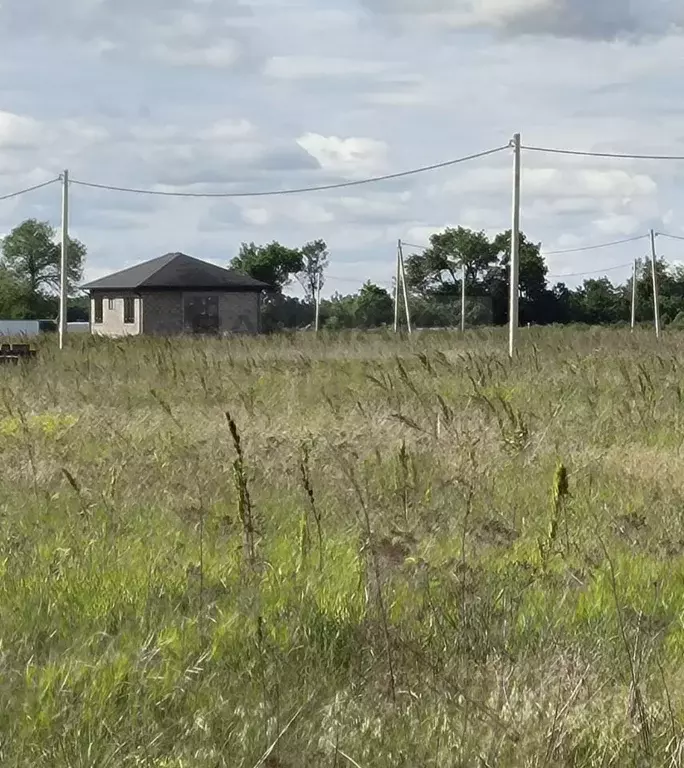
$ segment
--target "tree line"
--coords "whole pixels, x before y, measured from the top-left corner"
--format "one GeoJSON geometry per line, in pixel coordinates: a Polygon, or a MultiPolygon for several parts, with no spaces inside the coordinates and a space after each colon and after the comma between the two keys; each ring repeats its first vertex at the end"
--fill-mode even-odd
{"type": "MultiPolygon", "coordinates": [[[[466,318],[468,325],[502,325],[508,322],[510,230],[491,237],[482,232],[456,226],[431,235],[429,247],[406,255],[406,281],[412,319],[416,327],[454,327],[460,322],[461,280],[465,272],[466,318]]],[[[631,311],[632,279],[616,285],[606,277],[587,279],[573,290],[561,281],[551,285],[540,245],[520,234],[520,320],[522,324],[612,324],[629,322],[631,311]]],[[[324,287],[330,256],[326,242],[318,238],[294,249],[275,241],[266,244],[244,243],[229,266],[273,286],[264,306],[265,330],[307,327],[314,322],[316,293],[324,287]],[[302,299],[287,295],[286,289],[298,281],[304,293],[302,299]]],[[[10,232],[0,243],[0,317],[8,319],[48,319],[57,317],[61,248],[49,223],[29,218],[10,232]]],[[[386,288],[367,281],[358,291],[350,294],[337,293],[320,303],[321,326],[332,329],[380,327],[393,324],[394,311],[392,294],[386,288]]],[[[664,260],[656,261],[662,323],[684,325],[684,267],[668,265],[664,260]]],[[[79,240],[68,240],[69,320],[87,320],[89,303],[77,290],[82,278],[87,249],[79,240]]],[[[637,322],[653,322],[651,262],[644,260],[637,267],[637,322]]]]}
{"type": "MultiPolygon", "coordinates": [[[[406,256],[406,280],[413,323],[418,327],[453,327],[460,323],[462,275],[465,270],[466,318],[468,325],[502,325],[508,323],[511,231],[505,231],[491,238],[481,231],[459,227],[432,234],[429,247],[406,256]]],[[[594,325],[628,323],[631,316],[632,278],[616,285],[607,277],[586,279],[573,290],[561,281],[549,285],[547,266],[541,252],[541,245],[520,234],[520,322],[541,325],[578,323],[594,325]]],[[[324,285],[329,256],[325,241],[318,240],[299,249],[287,248],[276,242],[265,245],[244,244],[231,266],[274,285],[275,289],[265,308],[265,322],[270,329],[304,327],[314,322],[316,285],[324,285]],[[304,286],[305,297],[301,299],[286,296],[283,290],[296,279],[304,286]]],[[[347,295],[338,293],[320,303],[320,319],[323,326],[330,328],[369,328],[392,324],[394,314],[393,297],[385,287],[367,281],[357,292],[347,295]]],[[[684,267],[668,265],[662,258],[656,264],[662,323],[684,325],[684,267]]],[[[637,323],[654,321],[651,261],[641,260],[637,270],[637,323]]]]}

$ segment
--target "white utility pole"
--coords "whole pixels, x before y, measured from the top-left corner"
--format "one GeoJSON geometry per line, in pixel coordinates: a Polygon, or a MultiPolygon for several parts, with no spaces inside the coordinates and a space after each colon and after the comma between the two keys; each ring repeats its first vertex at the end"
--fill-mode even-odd
{"type": "Polygon", "coordinates": [[[398,332],[399,320],[399,289],[401,272],[400,267],[401,240],[398,239],[396,259],[396,269],[394,291],[394,333],[398,332]]]}
{"type": "Polygon", "coordinates": [[[461,332],[465,334],[466,324],[466,267],[464,262],[462,265],[462,269],[461,302],[461,332]]]}
{"type": "Polygon", "coordinates": [[[651,246],[652,264],[653,302],[654,300],[654,315],[656,334],[656,336],[659,340],[661,333],[661,329],[659,305],[658,280],[657,273],[657,257],[655,241],[655,233],[652,228],[650,231],[651,246]]]}
{"type": "Polygon", "coordinates": [[[635,259],[633,268],[632,287],[631,312],[631,331],[634,332],[636,321],[637,292],[638,268],[638,260],[635,259]]]}
{"type": "Polygon", "coordinates": [[[67,315],[68,281],[67,275],[69,203],[68,195],[69,191],[69,174],[68,170],[64,170],[62,176],[62,217],[61,240],[60,277],[59,325],[59,348],[63,350],[67,327],[67,315]]]}
{"type": "Polygon", "coordinates": [[[400,239],[399,244],[399,264],[401,281],[402,285],[408,333],[412,334],[412,326],[411,322],[406,281],[405,268],[402,243],[400,239]]]}
{"type": "Polygon", "coordinates": [[[316,294],[315,299],[315,331],[317,334],[319,330],[320,312],[320,306],[321,284],[321,271],[319,270],[317,274],[316,294]]]}
{"type": "Polygon", "coordinates": [[[520,229],[521,181],[521,137],[519,133],[514,135],[512,143],[514,150],[513,194],[512,211],[511,248],[510,261],[510,290],[509,313],[509,355],[512,359],[515,352],[519,323],[519,251],[520,229]]]}

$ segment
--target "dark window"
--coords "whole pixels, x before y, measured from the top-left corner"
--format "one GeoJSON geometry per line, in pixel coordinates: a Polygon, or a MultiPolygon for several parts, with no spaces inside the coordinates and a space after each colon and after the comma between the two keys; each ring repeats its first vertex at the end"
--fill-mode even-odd
{"type": "Polygon", "coordinates": [[[99,324],[103,322],[103,298],[100,296],[96,296],[94,299],[94,323],[99,324]]]}
{"type": "Polygon", "coordinates": [[[186,294],[184,297],[184,331],[199,334],[215,334],[219,332],[220,323],[219,320],[219,300],[217,295],[186,294]]]}
{"type": "Polygon", "coordinates": [[[108,301],[108,309],[110,310],[114,310],[115,308],[115,299],[111,298],[109,298],[108,301]]]}
{"type": "Polygon", "coordinates": [[[124,324],[133,324],[135,321],[135,299],[132,297],[125,297],[124,300],[124,324]]]}

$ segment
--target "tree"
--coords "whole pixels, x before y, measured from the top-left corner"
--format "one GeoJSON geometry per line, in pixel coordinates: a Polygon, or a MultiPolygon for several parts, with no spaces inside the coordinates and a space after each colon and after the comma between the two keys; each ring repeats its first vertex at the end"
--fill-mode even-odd
{"type": "MultiPolygon", "coordinates": [[[[528,240],[525,234],[521,232],[519,238],[519,286],[522,297],[531,302],[540,299],[547,290],[546,277],[548,269],[541,254],[541,244],[535,244],[528,240]]],[[[500,256],[499,263],[508,268],[510,264],[511,238],[511,229],[496,236],[494,240],[494,248],[500,256]]]]}
{"type": "MultiPolygon", "coordinates": [[[[49,296],[60,289],[60,280],[61,244],[55,243],[55,229],[47,222],[42,222],[35,219],[28,219],[11,231],[2,241],[2,255],[0,259],[0,265],[19,288],[24,297],[27,313],[41,315],[45,310],[46,303],[53,304],[49,296]]],[[[70,238],[68,242],[67,263],[67,272],[68,294],[73,294],[75,288],[82,278],[86,249],[81,242],[70,238]]]]}
{"type": "Polygon", "coordinates": [[[324,272],[329,263],[329,254],[325,240],[318,240],[308,242],[301,248],[301,252],[303,263],[302,269],[298,277],[305,291],[305,300],[309,302],[314,302],[319,284],[322,288],[324,282],[323,278],[324,272]]]}
{"type": "Polygon", "coordinates": [[[460,290],[461,268],[465,265],[467,285],[473,286],[496,258],[495,248],[484,233],[459,227],[445,229],[444,232],[432,235],[430,239],[431,246],[421,253],[409,256],[406,265],[407,283],[411,290],[425,296],[431,294],[455,294],[460,290]]]}
{"type": "Polygon", "coordinates": [[[311,325],[314,320],[314,308],[310,303],[302,301],[297,298],[280,293],[272,295],[263,308],[261,326],[266,333],[288,328],[301,328],[311,325]]]}
{"type": "Polygon", "coordinates": [[[21,319],[29,316],[30,312],[27,302],[26,292],[22,289],[22,285],[18,281],[4,266],[0,266],[0,317],[7,319],[21,319]]]}
{"type": "Polygon", "coordinates": [[[581,317],[575,318],[594,325],[614,323],[628,318],[628,307],[623,290],[615,287],[607,277],[597,279],[589,279],[585,280],[582,287],[576,290],[576,294],[579,300],[579,305],[581,317]]]}
{"type": "Polygon", "coordinates": [[[278,292],[291,282],[293,275],[303,271],[304,263],[301,250],[287,247],[273,240],[272,243],[258,247],[255,243],[242,243],[239,254],[231,262],[231,267],[268,284],[278,292]]]}
{"type": "Polygon", "coordinates": [[[354,319],[357,327],[368,328],[381,326],[392,321],[393,317],[393,301],[387,290],[368,281],[364,284],[356,298],[354,310],[354,319]]]}

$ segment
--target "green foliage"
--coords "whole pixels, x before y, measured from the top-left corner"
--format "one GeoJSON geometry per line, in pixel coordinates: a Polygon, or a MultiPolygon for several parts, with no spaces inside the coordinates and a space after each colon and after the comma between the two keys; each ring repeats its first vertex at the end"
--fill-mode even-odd
{"type": "Polygon", "coordinates": [[[232,260],[231,267],[268,284],[276,291],[280,292],[285,286],[291,282],[293,276],[304,269],[304,260],[301,250],[286,247],[275,241],[267,245],[259,246],[254,243],[242,243],[239,255],[232,260]]]}
{"type": "Polygon", "coordinates": [[[675,328],[684,328],[684,310],[680,310],[677,314],[672,321],[671,326],[675,328]]]}
{"type": "MultiPolygon", "coordinates": [[[[431,235],[429,248],[406,255],[406,270],[410,309],[414,325],[419,328],[459,327],[462,267],[466,269],[466,326],[501,325],[508,323],[509,289],[510,229],[491,238],[484,233],[457,226],[431,235]]],[[[548,269],[541,252],[541,246],[520,233],[520,324],[544,325],[578,323],[597,325],[629,323],[631,299],[631,278],[625,285],[615,285],[606,277],[586,280],[573,291],[561,282],[550,286],[547,281],[548,269]]],[[[261,246],[244,244],[232,265],[275,286],[279,295],[271,295],[266,303],[263,320],[265,330],[308,327],[313,324],[316,286],[320,274],[322,286],[329,258],[326,242],[315,239],[298,249],[287,248],[277,243],[261,246]],[[291,283],[295,275],[304,288],[304,299],[282,296],[282,289],[291,283]]],[[[391,298],[384,289],[370,290],[365,285],[358,293],[347,295],[336,294],[321,304],[321,322],[330,329],[372,328],[392,323],[391,298]]],[[[684,310],[684,267],[670,267],[663,259],[656,262],[663,326],[684,310]]],[[[652,322],[653,316],[651,262],[640,262],[637,289],[637,321],[652,322]]]]}
{"type": "MultiPolygon", "coordinates": [[[[61,244],[55,241],[56,233],[49,223],[29,218],[11,231],[2,241],[0,264],[0,314],[9,318],[43,318],[56,314],[55,294],[59,291],[61,244]]],[[[68,291],[71,296],[82,278],[86,251],[85,246],[77,240],[69,239],[67,269],[68,291]]]]}
{"type": "Polygon", "coordinates": [[[345,328],[356,328],[367,329],[392,324],[394,311],[392,298],[387,290],[368,281],[364,285],[357,295],[349,296],[334,295],[330,300],[322,302],[321,314],[325,327],[330,330],[337,330],[345,328]]]}
{"type": "MultiPolygon", "coordinates": [[[[0,763],[3,768],[146,765],[202,768],[332,766],[355,762],[362,766],[549,765],[584,767],[680,765],[684,696],[681,656],[684,651],[684,521],[679,451],[684,437],[681,388],[684,354],[678,333],[665,334],[655,355],[652,331],[571,327],[526,331],[514,366],[507,360],[505,331],[438,332],[399,339],[389,333],[295,334],[247,339],[179,341],[76,339],[62,352],[46,339],[33,366],[4,369],[0,429],[4,482],[0,484],[0,662],[0,763]]],[[[367,285],[363,293],[371,307],[386,301],[381,289],[367,285]]]]}
{"type": "Polygon", "coordinates": [[[630,308],[626,298],[626,293],[619,288],[614,287],[607,277],[602,278],[585,280],[582,286],[576,292],[576,301],[579,302],[582,314],[581,321],[593,324],[608,324],[617,320],[628,319],[630,308]]]}
{"type": "Polygon", "coordinates": [[[327,246],[324,240],[320,239],[306,243],[301,249],[303,267],[298,277],[305,291],[305,299],[310,303],[314,303],[318,287],[322,289],[325,281],[324,275],[329,263],[329,254],[327,246]]]}
{"type": "Polygon", "coordinates": [[[411,290],[422,295],[445,293],[454,294],[460,291],[461,269],[465,266],[467,283],[471,284],[488,270],[496,258],[496,249],[494,244],[488,240],[484,232],[475,232],[461,227],[454,229],[448,228],[443,232],[432,235],[430,239],[431,247],[422,252],[411,255],[406,259],[407,282],[411,290]]]}
{"type": "Polygon", "coordinates": [[[387,290],[370,282],[366,282],[355,299],[354,318],[356,327],[365,328],[371,328],[392,322],[393,314],[393,301],[387,290]]]}

